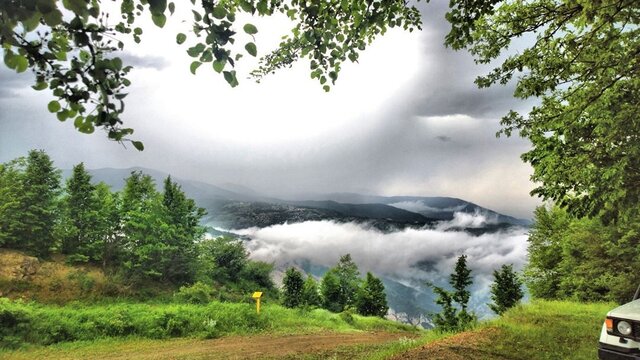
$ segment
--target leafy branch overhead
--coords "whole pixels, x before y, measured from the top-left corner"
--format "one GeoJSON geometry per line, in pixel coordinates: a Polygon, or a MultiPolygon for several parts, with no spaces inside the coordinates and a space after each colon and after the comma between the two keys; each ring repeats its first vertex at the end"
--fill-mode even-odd
{"type": "Polygon", "coordinates": [[[515,131],[532,142],[532,149],[522,155],[522,159],[531,164],[534,170],[532,179],[538,185],[531,193],[553,201],[579,216],[605,215],[605,220],[614,220],[624,215],[630,209],[636,213],[640,199],[640,148],[637,144],[640,137],[640,31],[640,3],[636,0],[536,0],[532,1],[492,0],[485,3],[493,6],[478,6],[479,0],[453,0],[454,6],[448,15],[453,28],[445,41],[455,49],[467,48],[475,57],[477,63],[498,65],[486,75],[477,78],[476,83],[481,87],[505,84],[516,78],[514,96],[522,99],[535,98],[539,103],[527,115],[512,111],[503,118],[501,134],[510,135],[515,131]],[[496,62],[513,44],[519,49],[500,61],[496,62]]]}
{"type": "MultiPolygon", "coordinates": [[[[118,14],[105,10],[99,0],[8,0],[0,2],[0,41],[4,54],[4,63],[9,68],[21,73],[32,68],[36,77],[35,90],[51,89],[55,99],[48,104],[48,110],[56,115],[60,121],[73,120],[76,128],[82,133],[93,133],[96,128],[105,129],[109,138],[120,142],[129,140],[137,150],[143,150],[143,143],[128,139],[134,130],[124,126],[122,117],[125,107],[126,89],[132,84],[127,77],[132,68],[115,55],[125,47],[125,37],[131,37],[137,44],[142,40],[143,29],[137,25],[141,16],[150,16],[155,25],[162,28],[176,9],[176,5],[166,0],[121,0],[118,14]]],[[[291,33],[284,36],[279,47],[260,59],[260,66],[249,74],[258,81],[264,76],[303,58],[310,59],[311,77],[318,80],[326,92],[330,89],[329,81],[334,84],[343,63],[348,60],[356,63],[359,55],[376,36],[384,34],[390,28],[399,27],[411,31],[421,27],[419,10],[403,1],[328,1],[232,0],[226,1],[192,0],[190,4],[183,2],[179,6],[190,6],[193,16],[192,34],[178,33],[174,39],[181,45],[193,40],[186,52],[193,60],[189,69],[194,74],[204,64],[208,64],[233,87],[239,84],[234,64],[246,53],[254,57],[259,55],[254,36],[260,30],[251,23],[237,24],[236,16],[240,13],[262,16],[270,16],[278,13],[286,15],[294,24],[291,33]],[[233,46],[239,29],[254,40],[244,44],[241,52],[235,52],[233,46]]]]}

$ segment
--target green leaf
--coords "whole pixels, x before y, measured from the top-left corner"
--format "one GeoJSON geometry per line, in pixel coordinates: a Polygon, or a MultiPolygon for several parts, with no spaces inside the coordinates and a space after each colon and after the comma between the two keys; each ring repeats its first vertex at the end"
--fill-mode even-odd
{"type": "Polygon", "coordinates": [[[202,19],[202,15],[198,12],[194,10],[192,10],[194,16],[194,20],[197,22],[201,21],[202,19]]]}
{"type": "Polygon", "coordinates": [[[29,64],[28,59],[24,56],[20,55],[16,55],[15,58],[16,63],[16,67],[15,68],[16,72],[21,73],[27,70],[29,64]]]}
{"type": "Polygon", "coordinates": [[[256,45],[252,42],[250,42],[245,45],[245,47],[246,51],[253,56],[257,56],[257,50],[256,45]]]}
{"type": "Polygon", "coordinates": [[[45,14],[43,14],[43,18],[46,24],[52,27],[56,26],[62,23],[63,19],[62,14],[59,10],[55,9],[55,10],[49,12],[45,14]]]}
{"type": "Polygon", "coordinates": [[[182,33],[178,33],[176,36],[176,40],[177,44],[182,44],[186,41],[187,37],[186,35],[182,33]]]}
{"type": "Polygon", "coordinates": [[[212,62],[214,63],[212,64],[213,68],[217,73],[221,73],[223,70],[226,64],[226,59],[221,61],[216,60],[212,62]]]}
{"type": "Polygon", "coordinates": [[[217,7],[214,7],[211,13],[216,19],[222,19],[227,16],[227,11],[224,7],[220,6],[215,6],[217,7]]]}
{"type": "Polygon", "coordinates": [[[191,73],[194,75],[196,74],[196,70],[202,65],[202,63],[198,61],[195,61],[191,63],[190,68],[191,73]]]}
{"type": "Polygon", "coordinates": [[[159,15],[163,14],[167,6],[167,0],[148,0],[148,1],[150,8],[151,13],[155,15],[159,15]]]}
{"type": "Polygon", "coordinates": [[[171,15],[173,15],[175,11],[175,4],[172,2],[168,4],[168,8],[171,15]]]}
{"type": "Polygon", "coordinates": [[[144,146],[142,142],[138,141],[131,141],[132,145],[139,151],[143,151],[144,150],[144,146]]]}
{"type": "Polygon", "coordinates": [[[39,82],[35,84],[37,85],[33,85],[32,88],[37,91],[40,91],[46,89],[48,86],[47,82],[39,82]]]}
{"type": "Polygon", "coordinates": [[[152,16],[152,20],[157,27],[163,28],[166,22],[166,16],[163,14],[153,14],[152,16]]]}
{"type": "Polygon", "coordinates": [[[329,85],[325,85],[324,84],[323,89],[325,92],[329,92],[330,91],[330,87],[329,85]]]}
{"type": "Polygon", "coordinates": [[[253,35],[257,33],[258,31],[258,29],[252,24],[249,23],[245,24],[243,28],[244,32],[250,35],[253,35]]]}
{"type": "Polygon", "coordinates": [[[59,102],[54,100],[48,103],[48,108],[49,112],[54,113],[58,112],[61,108],[61,106],[59,102]]]}
{"type": "Polygon", "coordinates": [[[232,87],[236,87],[238,84],[235,71],[224,71],[223,74],[225,79],[229,84],[232,87]]]}

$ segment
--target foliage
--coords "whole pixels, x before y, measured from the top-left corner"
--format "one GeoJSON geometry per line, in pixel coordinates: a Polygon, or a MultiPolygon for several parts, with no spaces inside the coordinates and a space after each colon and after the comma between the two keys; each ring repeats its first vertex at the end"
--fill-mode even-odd
{"type": "Polygon", "coordinates": [[[3,176],[7,179],[2,181],[3,188],[16,186],[16,190],[0,190],[10,196],[1,202],[7,217],[7,224],[2,226],[4,234],[0,236],[8,245],[16,248],[30,251],[41,257],[47,257],[54,242],[54,228],[56,217],[56,209],[60,175],[49,156],[43,150],[31,150],[25,160],[20,159],[5,165],[5,169],[3,176]]]}
{"type": "Polygon", "coordinates": [[[517,273],[514,272],[512,263],[508,265],[504,265],[498,270],[493,271],[494,281],[491,287],[491,298],[493,303],[489,304],[489,308],[497,314],[502,315],[507,310],[517,305],[524,295],[522,288],[522,282],[517,273]]]}
{"type": "Polygon", "coordinates": [[[353,317],[358,320],[351,324],[344,322],[340,316],[321,309],[305,312],[283,308],[277,305],[265,304],[260,315],[256,314],[255,307],[252,303],[231,303],[211,302],[206,305],[186,304],[156,304],[125,302],[109,304],[72,304],[65,306],[50,306],[33,303],[26,303],[0,298],[0,349],[28,344],[46,345],[70,341],[133,337],[155,339],[182,337],[195,337],[208,338],[212,335],[223,336],[232,334],[245,335],[268,332],[292,333],[301,332],[370,330],[407,331],[407,326],[382,319],[353,317]]]}
{"type": "Polygon", "coordinates": [[[216,279],[220,281],[235,281],[248,262],[248,253],[241,241],[230,237],[223,236],[213,239],[207,239],[198,243],[198,248],[200,273],[208,279],[216,279]]]}
{"type": "Polygon", "coordinates": [[[384,318],[387,313],[389,308],[387,302],[384,285],[381,280],[369,272],[367,272],[366,277],[359,290],[356,304],[357,312],[364,316],[378,316],[384,318]]]}
{"type": "Polygon", "coordinates": [[[302,305],[310,307],[318,307],[322,305],[322,299],[320,295],[318,285],[315,279],[309,274],[303,285],[302,294],[302,305]]]}
{"type": "Polygon", "coordinates": [[[180,289],[174,294],[174,298],[182,302],[192,304],[205,304],[209,303],[212,299],[211,295],[213,291],[212,287],[204,283],[200,282],[197,282],[189,286],[185,285],[180,287],[180,289]]]}
{"type": "Polygon", "coordinates": [[[342,292],[336,270],[333,268],[326,272],[321,281],[320,289],[322,300],[322,307],[333,312],[340,312],[344,310],[344,305],[346,301],[342,292]]]}
{"type": "Polygon", "coordinates": [[[67,179],[66,192],[66,196],[62,199],[61,206],[62,218],[60,222],[59,228],[61,240],[61,253],[93,260],[101,260],[101,249],[104,245],[100,244],[101,235],[95,232],[101,229],[95,225],[99,222],[99,209],[100,204],[97,197],[96,188],[91,182],[91,175],[85,170],[83,162],[73,167],[71,178],[67,179]]]}
{"type": "Polygon", "coordinates": [[[535,213],[535,222],[529,236],[529,262],[525,270],[525,280],[533,297],[548,299],[573,299],[583,301],[611,301],[626,302],[632,297],[640,278],[636,270],[640,264],[640,239],[639,218],[622,221],[615,225],[603,223],[599,218],[587,219],[578,219],[559,207],[555,206],[550,208],[540,206],[535,213]]]}
{"type": "MultiPolygon", "coordinates": [[[[0,2],[0,44],[4,50],[4,64],[19,73],[33,68],[36,76],[35,90],[50,89],[57,100],[49,102],[48,109],[62,121],[72,119],[76,128],[83,133],[93,133],[96,127],[105,129],[110,139],[124,141],[134,130],[121,126],[127,87],[132,83],[126,77],[132,68],[112,54],[125,49],[125,39],[130,35],[137,44],[141,41],[143,30],[139,25],[141,16],[149,16],[156,26],[163,27],[177,8],[173,2],[162,1],[124,0],[117,11],[109,11],[100,1],[70,1],[41,0],[37,2],[11,1],[0,2]]],[[[284,36],[277,49],[261,58],[261,65],[251,74],[257,79],[280,68],[287,67],[300,58],[310,59],[311,76],[319,81],[327,92],[329,88],[327,81],[335,82],[344,61],[357,62],[359,53],[379,35],[383,34],[390,28],[400,27],[411,31],[421,26],[419,10],[403,1],[373,2],[359,1],[327,3],[312,3],[297,1],[245,0],[223,2],[183,3],[178,4],[193,11],[192,44],[185,52],[194,59],[189,68],[194,75],[201,64],[210,64],[233,87],[239,85],[235,65],[245,53],[254,57],[258,54],[254,36],[259,30],[251,23],[238,24],[236,17],[243,13],[261,16],[284,15],[295,24],[290,34],[284,36]],[[244,51],[236,52],[233,44],[244,40],[244,51]]],[[[188,37],[183,33],[178,33],[175,40],[179,44],[186,44],[188,37]]],[[[143,143],[132,140],[132,145],[139,150],[143,150],[143,143]]]]}
{"type": "Polygon", "coordinates": [[[348,307],[355,306],[361,281],[359,278],[360,273],[356,265],[349,254],[341,256],[337,265],[327,271],[322,279],[320,289],[322,297],[323,307],[331,311],[338,312],[342,312],[348,307]]]}
{"type": "Polygon", "coordinates": [[[428,286],[432,288],[435,293],[438,297],[436,303],[442,307],[441,313],[435,315],[434,322],[437,328],[442,331],[462,331],[469,328],[476,322],[476,318],[475,314],[467,310],[469,300],[471,294],[468,288],[472,283],[471,271],[467,266],[466,259],[466,255],[460,255],[457,260],[454,271],[450,276],[449,282],[454,291],[449,291],[445,289],[429,283],[428,286]]]}
{"type": "Polygon", "coordinates": [[[534,169],[532,180],[538,185],[531,193],[553,201],[576,216],[594,216],[602,214],[605,222],[636,216],[640,194],[640,174],[637,169],[640,162],[640,149],[637,145],[640,127],[637,115],[640,111],[640,32],[639,21],[640,3],[633,0],[580,1],[550,0],[521,1],[503,0],[494,7],[495,0],[487,2],[485,7],[474,10],[475,1],[452,0],[459,10],[472,16],[449,16],[454,28],[447,38],[447,43],[455,48],[467,47],[479,63],[485,64],[501,57],[503,63],[475,81],[481,88],[505,83],[518,76],[514,96],[521,98],[540,98],[539,104],[526,115],[512,111],[502,119],[503,134],[510,135],[515,130],[533,144],[532,149],[522,155],[523,160],[531,164],[534,169]],[[502,56],[513,40],[522,37],[536,39],[514,54],[502,56]]]}
{"type": "Polygon", "coordinates": [[[291,308],[300,307],[303,303],[303,297],[302,299],[304,285],[304,281],[302,273],[298,270],[292,267],[285,272],[283,280],[282,303],[285,307],[291,308]]]}

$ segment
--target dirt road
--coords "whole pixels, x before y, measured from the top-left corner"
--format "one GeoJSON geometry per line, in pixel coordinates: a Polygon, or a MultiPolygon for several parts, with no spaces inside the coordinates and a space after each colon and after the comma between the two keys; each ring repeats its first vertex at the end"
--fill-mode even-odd
{"type": "Polygon", "coordinates": [[[75,346],[71,344],[61,347],[46,348],[34,351],[16,352],[8,355],[5,359],[32,359],[36,358],[59,359],[142,359],[146,360],[165,359],[261,359],[270,358],[275,359],[284,357],[296,358],[317,353],[321,353],[334,349],[339,346],[346,346],[378,344],[396,340],[407,335],[381,332],[369,333],[362,333],[332,333],[304,335],[264,335],[244,337],[228,337],[210,340],[179,339],[165,340],[138,340],[108,341],[75,346]]]}

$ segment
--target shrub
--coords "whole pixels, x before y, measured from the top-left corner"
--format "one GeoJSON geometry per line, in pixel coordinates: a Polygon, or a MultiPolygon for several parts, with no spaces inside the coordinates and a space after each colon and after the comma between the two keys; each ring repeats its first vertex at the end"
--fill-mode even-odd
{"type": "Polygon", "coordinates": [[[179,291],[174,294],[174,298],[181,302],[192,304],[205,304],[209,303],[212,299],[213,288],[210,286],[202,282],[197,282],[192,285],[180,287],[179,291]]]}

